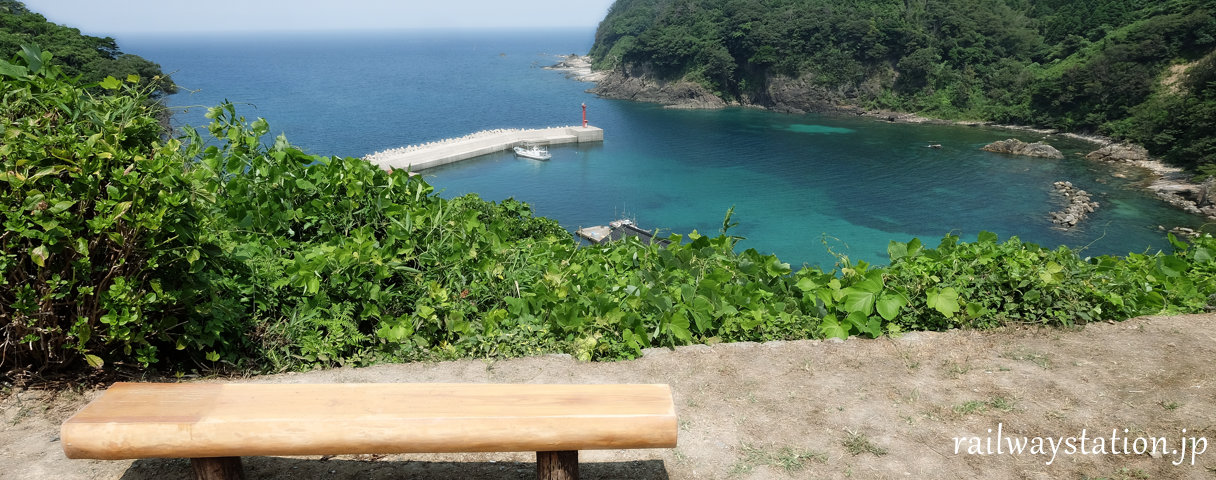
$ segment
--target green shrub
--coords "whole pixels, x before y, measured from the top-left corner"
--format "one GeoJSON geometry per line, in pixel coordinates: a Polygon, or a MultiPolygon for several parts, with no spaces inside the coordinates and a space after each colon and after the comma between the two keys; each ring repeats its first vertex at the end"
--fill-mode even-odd
{"type": "Polygon", "coordinates": [[[194,293],[189,272],[197,251],[195,234],[198,217],[192,187],[176,141],[162,142],[154,105],[147,101],[147,90],[134,90],[139,78],[133,76],[122,82],[110,77],[98,85],[113,95],[96,96],[65,79],[49,53],[26,47],[14,64],[0,60],[0,121],[5,129],[0,153],[0,214],[5,228],[0,237],[0,316],[3,332],[0,369],[23,368],[38,370],[71,368],[81,359],[98,366],[106,359],[152,363],[158,358],[157,344],[171,343],[194,293]]]}

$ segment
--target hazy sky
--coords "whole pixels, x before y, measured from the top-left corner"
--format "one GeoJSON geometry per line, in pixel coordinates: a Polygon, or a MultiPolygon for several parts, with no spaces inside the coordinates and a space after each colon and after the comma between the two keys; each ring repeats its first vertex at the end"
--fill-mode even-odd
{"type": "Polygon", "coordinates": [[[258,0],[208,0],[200,2],[153,0],[129,0],[114,2],[94,0],[22,0],[29,9],[42,14],[53,22],[79,28],[83,33],[103,36],[129,33],[247,31],[457,28],[594,27],[605,14],[613,0],[258,0]]]}

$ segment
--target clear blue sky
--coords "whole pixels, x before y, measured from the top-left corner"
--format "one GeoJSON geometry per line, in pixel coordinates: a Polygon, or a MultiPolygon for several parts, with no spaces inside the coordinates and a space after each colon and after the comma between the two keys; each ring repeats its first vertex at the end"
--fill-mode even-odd
{"type": "Polygon", "coordinates": [[[96,0],[22,0],[29,9],[42,14],[53,22],[79,28],[83,33],[101,36],[127,34],[172,32],[269,31],[392,29],[542,28],[593,27],[603,18],[613,0],[276,0],[206,0],[202,1],[128,0],[116,2],[96,0]]]}

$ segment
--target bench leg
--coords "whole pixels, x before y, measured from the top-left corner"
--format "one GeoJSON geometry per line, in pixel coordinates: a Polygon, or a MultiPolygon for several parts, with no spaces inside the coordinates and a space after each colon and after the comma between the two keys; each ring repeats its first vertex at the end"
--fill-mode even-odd
{"type": "Polygon", "coordinates": [[[578,451],[557,451],[555,452],[537,452],[537,476],[538,480],[578,480],[579,476],[578,471],[578,451]]]}
{"type": "Polygon", "coordinates": [[[191,461],[195,480],[244,480],[245,478],[240,457],[217,457],[213,458],[192,458],[191,461]]]}

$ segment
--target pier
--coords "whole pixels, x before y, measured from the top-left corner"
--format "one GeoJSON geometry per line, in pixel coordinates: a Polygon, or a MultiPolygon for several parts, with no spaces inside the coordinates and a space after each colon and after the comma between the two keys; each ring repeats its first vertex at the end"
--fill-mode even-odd
{"type": "Polygon", "coordinates": [[[622,219],[611,222],[606,226],[600,226],[586,227],[576,230],[576,235],[594,244],[599,244],[614,241],[618,241],[626,237],[636,237],[646,244],[657,243],[664,247],[671,243],[668,239],[655,237],[656,231],[648,231],[639,227],[632,220],[622,219]]]}
{"type": "Polygon", "coordinates": [[[460,137],[382,151],[367,155],[364,159],[385,169],[407,169],[414,172],[480,156],[508,150],[516,146],[528,144],[545,146],[576,143],[603,142],[603,129],[585,124],[581,126],[571,126],[536,129],[507,129],[483,131],[460,137]]]}

